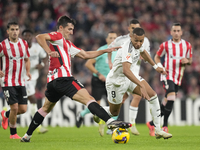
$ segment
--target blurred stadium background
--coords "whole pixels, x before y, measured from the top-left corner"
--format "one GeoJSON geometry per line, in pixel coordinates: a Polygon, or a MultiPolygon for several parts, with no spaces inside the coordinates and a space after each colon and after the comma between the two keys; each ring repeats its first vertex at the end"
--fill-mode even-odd
{"type": "MultiPolygon", "coordinates": [[[[170,30],[172,23],[179,22],[182,24],[183,34],[182,38],[190,42],[193,48],[193,61],[192,65],[186,67],[183,83],[178,93],[174,111],[171,116],[170,124],[179,125],[200,125],[200,99],[198,99],[200,92],[200,7],[200,0],[114,0],[0,0],[0,41],[7,38],[6,29],[7,22],[12,18],[18,18],[21,31],[27,28],[32,29],[36,34],[50,32],[56,30],[56,20],[62,15],[66,15],[76,20],[77,23],[75,27],[74,34],[71,38],[71,41],[78,47],[88,51],[96,50],[99,47],[105,43],[105,37],[109,31],[115,31],[118,35],[123,35],[128,33],[127,29],[128,23],[131,19],[135,18],[139,20],[146,33],[146,35],[149,39],[151,44],[151,54],[153,58],[161,43],[169,39],[170,39],[170,30]]],[[[68,98],[64,98],[56,107],[46,120],[46,125],[73,126],[75,125],[75,116],[76,112],[84,108],[82,105],[69,100],[68,98]],[[63,116],[60,118],[57,116],[63,116]],[[55,119],[52,123],[53,118],[55,119]]],[[[143,63],[139,74],[146,79],[157,93],[161,100],[164,95],[164,91],[160,82],[159,81],[159,74],[148,64],[143,63]]],[[[73,65],[72,68],[74,76],[81,81],[89,92],[91,92],[91,88],[90,83],[92,74],[90,72],[84,65],[85,61],[75,57],[72,61],[73,65]]],[[[36,91],[36,95],[39,100],[43,100],[46,83],[46,75],[48,71],[48,66],[40,71],[40,77],[37,84],[36,91]]],[[[148,105],[143,99],[140,104],[137,122],[144,123],[150,119],[147,111],[148,105]]],[[[26,126],[29,122],[30,115],[25,114],[20,117],[19,121],[22,126],[26,126]]],[[[129,103],[129,99],[127,101],[122,109],[121,118],[127,119],[127,112],[129,103]]],[[[0,100],[0,111],[5,104],[2,91],[0,90],[0,95],[2,100],[0,100]]],[[[90,114],[85,120],[85,125],[89,125],[93,124],[90,114]]],[[[103,105],[107,104],[104,100],[103,105]]],[[[39,101],[40,106],[42,101],[39,101]]]]}

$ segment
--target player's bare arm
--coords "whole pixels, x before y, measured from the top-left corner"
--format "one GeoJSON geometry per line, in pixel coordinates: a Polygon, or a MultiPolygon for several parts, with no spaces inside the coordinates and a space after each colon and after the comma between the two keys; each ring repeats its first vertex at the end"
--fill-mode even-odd
{"type": "Polygon", "coordinates": [[[98,72],[94,66],[94,65],[96,62],[96,60],[94,59],[90,59],[86,61],[85,66],[93,73],[97,74],[98,78],[102,81],[105,82],[106,79],[105,76],[98,72]]]}
{"type": "Polygon", "coordinates": [[[111,62],[112,53],[108,53],[108,60],[109,68],[112,69],[112,60],[111,62]]]}
{"type": "Polygon", "coordinates": [[[127,62],[123,62],[122,64],[123,70],[123,74],[129,79],[140,87],[141,95],[141,97],[146,98],[144,99],[150,100],[150,99],[149,95],[148,95],[146,90],[144,86],[135,76],[130,69],[131,65],[131,63],[127,62]]]}
{"type": "Polygon", "coordinates": [[[28,77],[28,81],[31,80],[30,67],[30,59],[28,58],[24,58],[26,69],[26,74],[28,77]]]}
{"type": "Polygon", "coordinates": [[[36,39],[40,46],[46,51],[49,56],[54,57],[60,57],[58,53],[59,52],[53,51],[52,52],[47,44],[47,41],[50,41],[51,40],[51,36],[50,38],[49,34],[45,33],[46,34],[40,34],[36,36],[36,39]]]}
{"type": "Polygon", "coordinates": [[[0,71],[0,77],[1,79],[4,75],[3,71],[0,71]]]}
{"type": "Polygon", "coordinates": [[[105,53],[108,53],[116,50],[122,47],[119,46],[118,47],[114,47],[105,49],[104,50],[96,51],[86,51],[82,50],[77,54],[75,55],[78,57],[82,58],[83,59],[87,59],[94,58],[105,53]]]}
{"type": "MultiPolygon", "coordinates": [[[[157,65],[155,63],[149,54],[145,49],[144,51],[140,53],[144,60],[149,62],[149,63],[153,66],[157,65]]],[[[161,66],[156,66],[155,70],[160,73],[166,75],[167,75],[167,73],[164,68],[160,67],[161,66]]]]}

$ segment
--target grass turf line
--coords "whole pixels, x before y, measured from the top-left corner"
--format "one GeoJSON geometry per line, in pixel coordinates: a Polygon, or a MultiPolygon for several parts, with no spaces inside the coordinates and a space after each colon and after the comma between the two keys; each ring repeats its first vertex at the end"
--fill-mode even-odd
{"type": "MultiPolygon", "coordinates": [[[[33,135],[30,143],[22,143],[18,140],[9,139],[9,127],[7,130],[3,130],[3,128],[0,128],[0,150],[12,150],[10,149],[18,150],[105,150],[150,150],[162,150],[160,149],[167,150],[200,150],[200,137],[199,126],[170,126],[169,131],[173,134],[172,138],[167,140],[161,139],[155,139],[155,137],[150,137],[148,132],[148,128],[143,124],[137,124],[137,128],[140,133],[139,137],[131,134],[129,142],[125,144],[115,144],[111,139],[111,135],[105,135],[101,137],[98,132],[98,127],[89,127],[81,126],[81,128],[71,127],[48,127],[49,131],[44,134],[39,134],[35,131],[33,135]]],[[[22,128],[18,127],[18,136],[23,136],[27,129],[28,128],[22,128]]],[[[105,130],[106,133],[106,127],[105,130]]]]}

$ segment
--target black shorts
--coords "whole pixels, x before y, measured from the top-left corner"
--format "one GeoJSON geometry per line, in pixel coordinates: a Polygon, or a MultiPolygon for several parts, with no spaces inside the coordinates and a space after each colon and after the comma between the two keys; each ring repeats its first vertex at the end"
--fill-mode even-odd
{"type": "Polygon", "coordinates": [[[173,92],[177,93],[179,88],[179,86],[172,81],[171,80],[167,80],[167,82],[163,81],[162,81],[164,89],[165,87],[166,92],[165,96],[166,98],[168,94],[172,92],[173,92]]]}
{"type": "Polygon", "coordinates": [[[92,95],[95,99],[96,100],[98,101],[101,100],[101,99],[104,94],[107,98],[107,93],[105,85],[105,82],[104,82],[98,79],[100,78],[93,76],[92,79],[92,95]]]}
{"type": "Polygon", "coordinates": [[[8,87],[2,87],[6,101],[7,101],[8,105],[11,105],[16,103],[21,104],[27,104],[27,95],[25,86],[10,86],[8,87]]]}
{"type": "Polygon", "coordinates": [[[70,97],[72,100],[72,98],[77,92],[79,90],[85,87],[79,82],[80,81],[74,79],[74,77],[63,77],[55,79],[47,84],[47,90],[45,91],[45,95],[51,103],[52,102],[57,102],[61,97],[65,95],[66,96],[70,97]]]}

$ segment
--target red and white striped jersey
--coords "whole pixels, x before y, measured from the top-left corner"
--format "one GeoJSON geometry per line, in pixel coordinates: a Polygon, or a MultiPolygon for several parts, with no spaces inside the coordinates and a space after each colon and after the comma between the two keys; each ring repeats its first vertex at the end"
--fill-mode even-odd
{"type": "Polygon", "coordinates": [[[181,84],[184,72],[185,66],[181,64],[181,59],[184,58],[191,58],[192,56],[192,47],[190,43],[182,39],[181,40],[179,43],[176,43],[171,40],[164,42],[160,45],[158,52],[157,50],[157,55],[159,55],[161,57],[165,55],[164,63],[163,65],[168,71],[168,75],[162,75],[161,73],[161,77],[160,79],[161,81],[166,80],[170,80],[174,82],[176,84],[180,86],[181,84]]]}
{"type": "Polygon", "coordinates": [[[6,39],[0,43],[0,57],[2,57],[2,70],[5,76],[3,78],[2,76],[1,85],[2,87],[13,86],[25,86],[26,71],[26,67],[24,59],[30,57],[30,55],[28,49],[28,45],[26,41],[20,38],[18,40],[16,43],[11,42],[8,38],[6,39]]]}
{"type": "Polygon", "coordinates": [[[72,76],[71,67],[71,57],[73,57],[78,53],[79,53],[81,49],[76,47],[71,41],[67,40],[63,37],[61,33],[57,32],[52,32],[48,34],[51,37],[50,46],[51,51],[56,51],[59,53],[60,57],[56,58],[54,58],[50,56],[50,60],[49,71],[47,78],[47,83],[57,78],[62,77],[70,77],[72,76]]]}

